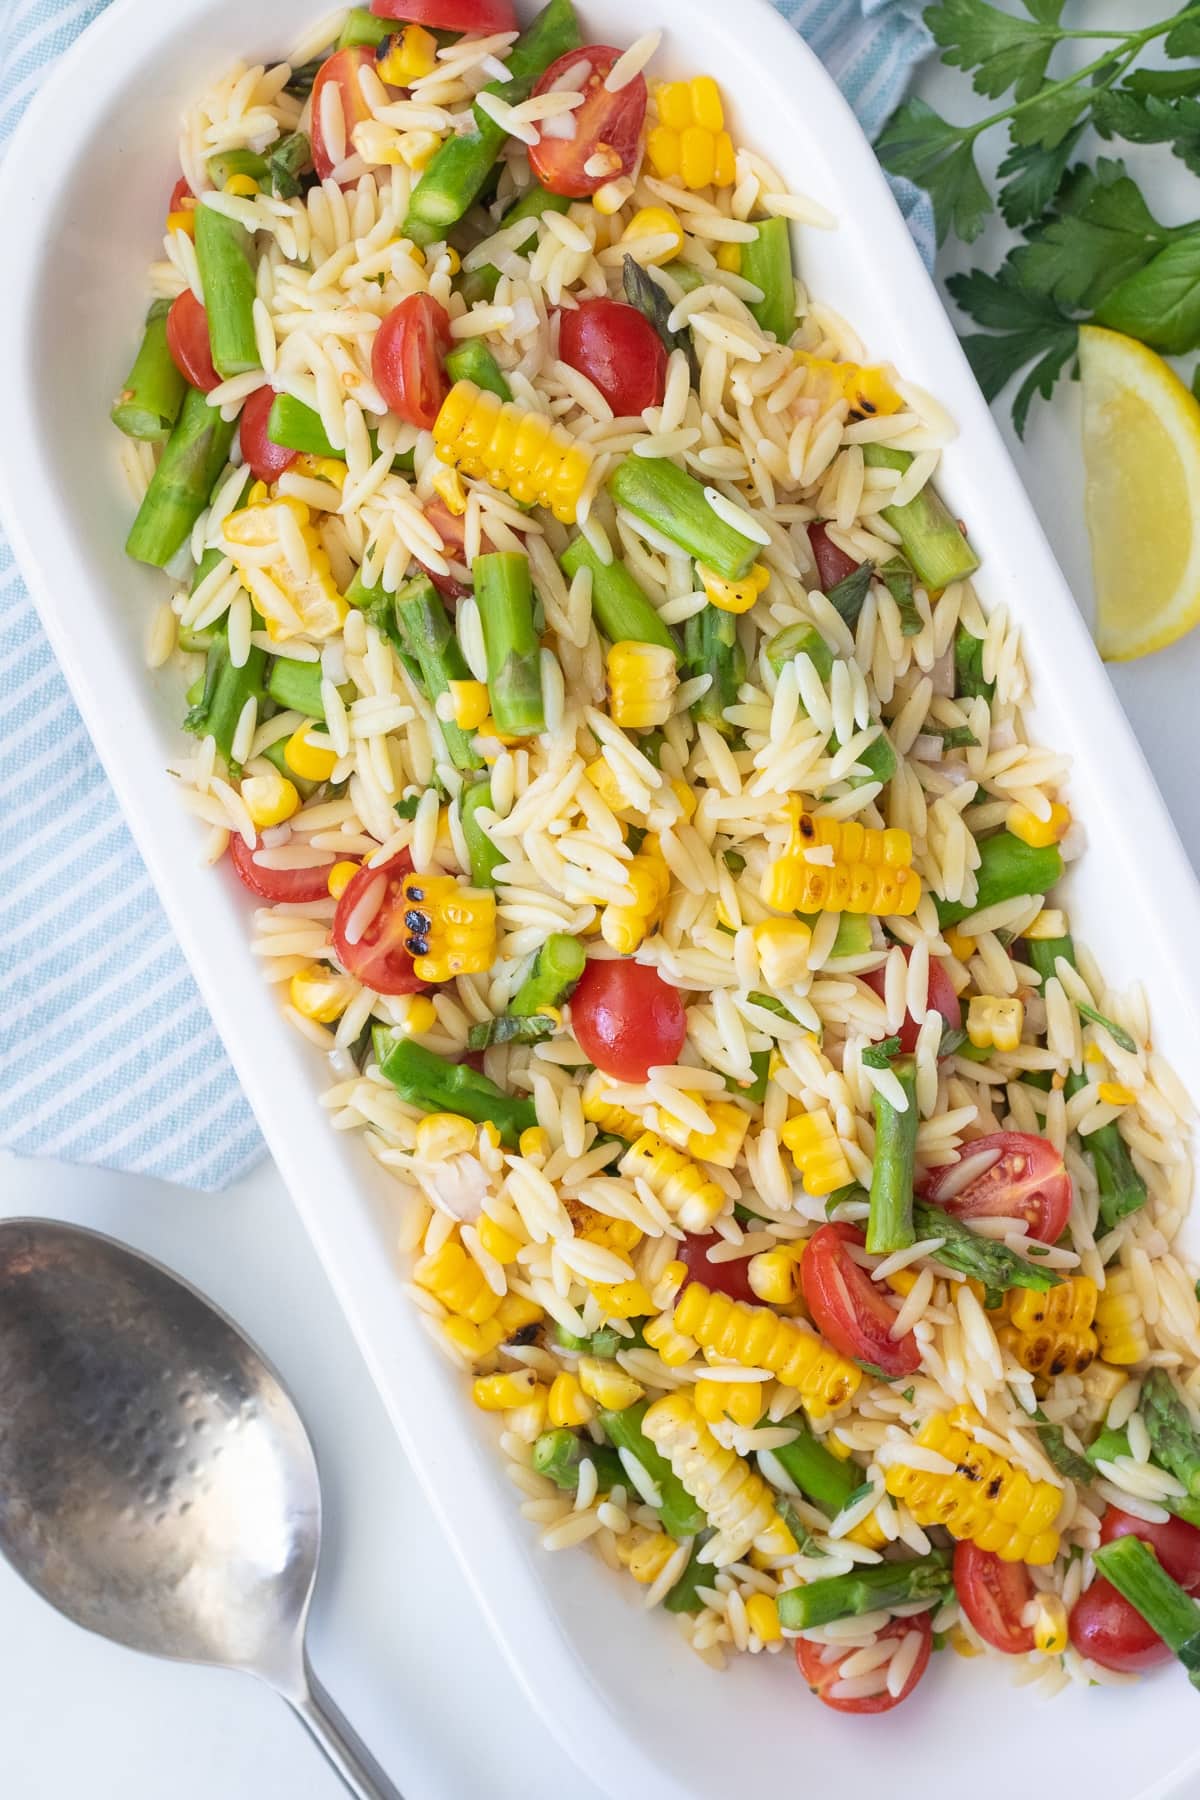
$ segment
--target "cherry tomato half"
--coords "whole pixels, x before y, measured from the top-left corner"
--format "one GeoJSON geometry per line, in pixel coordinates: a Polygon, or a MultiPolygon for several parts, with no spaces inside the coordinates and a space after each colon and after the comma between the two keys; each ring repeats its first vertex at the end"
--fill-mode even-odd
{"type": "Polygon", "coordinates": [[[805,1302],[820,1333],[842,1355],[876,1366],[889,1377],[907,1376],[920,1367],[920,1350],[913,1332],[895,1341],[889,1333],[897,1317],[877,1283],[849,1254],[847,1245],[864,1246],[864,1234],[849,1223],[833,1223],[820,1227],[808,1243],[801,1264],[801,1281],[805,1302]]]}
{"type": "Polygon", "coordinates": [[[589,959],[571,998],[571,1024],[579,1044],[591,1062],[604,1073],[620,1081],[638,1083],[646,1080],[651,1066],[675,1064],[686,1038],[686,1015],[681,995],[650,966],[627,959],[589,959]]]}
{"type": "Polygon", "coordinates": [[[1200,1592],[1200,1531],[1181,1519],[1172,1516],[1162,1523],[1149,1523],[1133,1516],[1114,1506],[1110,1506],[1104,1515],[1100,1535],[1103,1544],[1124,1536],[1135,1536],[1152,1548],[1166,1572],[1190,1593],[1200,1592]]]}
{"type": "Polygon", "coordinates": [[[517,22],[512,0],[372,0],[371,11],[378,17],[419,23],[432,28],[460,32],[496,33],[517,30],[517,22]]]}
{"type": "Polygon", "coordinates": [[[172,213],[185,210],[185,202],[191,201],[194,207],[195,197],[186,176],[181,175],[173,187],[169,202],[168,211],[172,213]]]}
{"type": "Polygon", "coordinates": [[[907,1618],[894,1619],[877,1634],[876,1641],[905,1638],[913,1630],[921,1633],[921,1642],[910,1674],[900,1692],[894,1696],[887,1692],[855,1698],[834,1697],[829,1691],[841,1680],[841,1664],[860,1646],[848,1648],[842,1655],[825,1660],[829,1646],[797,1638],[795,1645],[797,1665],[806,1683],[824,1704],[840,1712],[854,1714],[876,1714],[889,1711],[909,1697],[923,1676],[930,1660],[932,1633],[929,1612],[907,1618]]]}
{"type": "Polygon", "coordinates": [[[167,316],[166,332],[169,351],[178,369],[191,386],[208,394],[222,382],[213,364],[206,311],[189,288],[184,290],[173,303],[167,316]]]}
{"type": "Polygon", "coordinates": [[[616,93],[608,93],[603,82],[623,52],[607,46],[593,45],[569,52],[549,66],[533,90],[538,97],[560,86],[584,92],[585,102],[571,114],[577,134],[569,139],[542,136],[529,150],[529,160],[538,182],[553,193],[574,198],[588,197],[610,182],[631,174],[636,163],[648,101],[646,82],[640,74],[616,93]],[[605,168],[593,175],[585,167],[597,155],[604,160],[605,168]]]}
{"type": "MultiPolygon", "coordinates": [[[[928,1009],[940,1013],[948,1028],[959,1029],[962,1023],[961,1004],[941,959],[933,957],[930,961],[927,997],[928,1009]]],[[[900,1048],[903,1053],[910,1054],[916,1049],[920,1026],[910,1013],[906,1013],[899,1029],[900,1048]]],[[[882,998],[885,991],[885,970],[881,968],[862,975],[861,980],[882,998]]],[[[906,961],[911,953],[905,949],[906,961]]]]}
{"type": "Polygon", "coordinates": [[[1070,1635],[1072,1644],[1078,1652],[1107,1668],[1122,1671],[1141,1671],[1170,1660],[1172,1652],[1134,1607],[1106,1580],[1099,1578],[1079,1597],[1070,1615],[1070,1635]]]}
{"type": "Polygon", "coordinates": [[[709,1251],[724,1242],[717,1232],[702,1235],[687,1235],[677,1249],[677,1257],[686,1265],[690,1277],[712,1291],[722,1292],[736,1301],[757,1303],[757,1298],[749,1282],[748,1271],[749,1257],[741,1257],[727,1261],[713,1262],[709,1260],[709,1251]]]}
{"type": "MultiPolygon", "coordinates": [[[[455,604],[472,592],[470,570],[465,561],[465,519],[452,513],[441,499],[433,499],[424,506],[424,513],[441,538],[446,557],[451,566],[451,572],[447,574],[436,572],[417,559],[442,597],[455,604]]],[[[484,533],[480,541],[480,554],[486,554],[494,548],[484,533]]]]}
{"type": "Polygon", "coordinates": [[[371,359],[375,383],[388,406],[408,423],[431,430],[450,387],[442,359],[451,342],[449,317],[439,302],[427,293],[410,294],[391,311],[376,335],[371,359]]]}
{"type": "Polygon", "coordinates": [[[854,572],[858,565],[851,557],[833,542],[824,523],[819,522],[808,525],[809,542],[817,565],[817,571],[821,591],[827,593],[842,580],[854,572]]]}
{"type": "Polygon", "coordinates": [[[584,300],[576,309],[561,312],[559,348],[561,360],[587,377],[600,391],[618,417],[638,416],[648,407],[661,405],[665,393],[667,354],[662,339],[645,315],[626,303],[604,298],[584,300]]]}
{"type": "Polygon", "coordinates": [[[239,833],[232,833],[230,840],[230,857],[239,879],[251,893],[274,904],[305,904],[328,898],[328,875],[336,860],[332,855],[328,862],[312,867],[289,869],[265,868],[254,861],[254,850],[248,847],[239,833]]]}
{"type": "Polygon", "coordinates": [[[1071,1182],[1060,1154],[1046,1139],[1026,1133],[1005,1131],[973,1139],[962,1147],[963,1158],[992,1158],[961,1192],[953,1192],[958,1164],[927,1170],[920,1183],[923,1196],[960,1218],[1005,1216],[1027,1222],[1030,1235],[1044,1243],[1056,1243],[1066,1225],[1071,1203],[1071,1182]]]}
{"type": "Polygon", "coordinates": [[[268,433],[268,421],[276,395],[269,385],[255,391],[246,401],[240,417],[239,436],[243,459],[258,480],[271,484],[297,460],[298,452],[273,443],[268,433]]]}
{"type": "Polygon", "coordinates": [[[329,178],[338,164],[353,154],[352,134],[356,126],[370,118],[370,112],[359,82],[360,71],[365,67],[375,67],[375,51],[365,46],[338,50],[322,64],[313,85],[310,129],[314,167],[318,178],[323,181],[329,178]],[[332,84],[338,89],[345,123],[345,148],[343,154],[335,156],[326,139],[323,110],[325,93],[332,84]]]}
{"type": "Polygon", "coordinates": [[[404,945],[409,934],[401,904],[403,880],[414,868],[409,850],[403,850],[386,863],[374,868],[361,867],[340,896],[333,923],[333,947],[344,969],[376,992],[389,995],[401,995],[424,990],[428,985],[414,973],[413,958],[404,945]],[[386,884],[377,910],[364,931],[352,943],[346,933],[357,906],[380,878],[386,884]]]}
{"type": "Polygon", "coordinates": [[[961,1541],[955,1547],[953,1569],[954,1584],[959,1602],[969,1622],[986,1642],[1005,1654],[1021,1655],[1030,1652],[1036,1647],[1033,1629],[1021,1623],[1022,1610],[1035,1593],[1026,1564],[1006,1561],[968,1541],[961,1541]]]}

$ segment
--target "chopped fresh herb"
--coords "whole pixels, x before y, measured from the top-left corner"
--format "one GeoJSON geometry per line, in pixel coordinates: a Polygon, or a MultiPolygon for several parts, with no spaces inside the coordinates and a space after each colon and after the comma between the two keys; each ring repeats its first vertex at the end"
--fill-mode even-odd
{"type": "Polygon", "coordinates": [[[393,810],[401,820],[411,820],[415,818],[421,799],[421,795],[412,795],[393,803],[393,810]]]}
{"type": "Polygon", "coordinates": [[[790,1022],[795,1022],[795,1015],[780,1001],[771,995],[753,990],[748,996],[750,1002],[777,1017],[790,1022]]]}
{"type": "Polygon", "coordinates": [[[907,1403],[911,1404],[915,1398],[915,1388],[911,1387],[901,1390],[901,1396],[907,1403]]]}
{"type": "Polygon", "coordinates": [[[649,272],[630,255],[624,257],[623,284],[627,301],[648,318],[657,331],[668,351],[680,349],[687,359],[693,386],[699,386],[700,375],[698,358],[688,329],[677,331],[670,327],[669,320],[674,308],[673,302],[649,272]]]}
{"type": "Polygon", "coordinates": [[[919,635],[923,628],[923,622],[914,597],[915,583],[914,573],[904,556],[895,556],[880,568],[879,575],[895,602],[900,615],[901,633],[905,637],[919,635]]]}
{"type": "Polygon", "coordinates": [[[739,852],[733,849],[727,849],[723,854],[723,859],[727,868],[735,875],[740,875],[746,867],[745,857],[739,852]]]}
{"type": "Polygon", "coordinates": [[[861,1052],[861,1061],[865,1066],[878,1070],[887,1069],[890,1065],[890,1059],[899,1052],[901,1041],[898,1035],[885,1039],[881,1043],[865,1046],[861,1052]]]}
{"type": "Polygon", "coordinates": [[[874,573],[873,564],[865,561],[831,588],[826,597],[838,612],[849,628],[854,629],[866,598],[874,573]]]}

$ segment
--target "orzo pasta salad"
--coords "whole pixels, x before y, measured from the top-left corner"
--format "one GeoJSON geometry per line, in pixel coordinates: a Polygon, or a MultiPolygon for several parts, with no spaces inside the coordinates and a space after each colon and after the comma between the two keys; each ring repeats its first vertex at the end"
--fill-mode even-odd
{"type": "Polygon", "coordinates": [[[394,1179],[408,1294],[497,1434],[524,1512],[551,1551],[587,1543],[648,1607],[665,1607],[700,1657],[786,1652],[827,1706],[879,1713],[911,1694],[938,1648],[1008,1657],[1018,1679],[1050,1691],[1200,1654],[1200,1334],[1194,1277],[1171,1249],[1189,1200],[1188,1100],[1154,1048],[1143,996],[1113,993],[1072,932],[1057,884],[1082,847],[1062,756],[1029,740],[1022,651],[1001,597],[986,612],[972,584],[979,558],[935,487],[952,421],[804,285],[804,236],[835,223],[740,140],[711,75],[657,74],[658,32],[625,47],[585,42],[569,0],[554,0],[522,31],[509,0],[383,0],[323,19],[287,62],[234,66],[189,108],[143,343],[113,415],[140,504],[127,547],[173,581],[150,626],[150,662],[187,659],[189,748],[174,770],[208,848],[256,897],[255,948],[288,1020],[327,1057],[331,1125],[358,1132],[394,1179]]]}

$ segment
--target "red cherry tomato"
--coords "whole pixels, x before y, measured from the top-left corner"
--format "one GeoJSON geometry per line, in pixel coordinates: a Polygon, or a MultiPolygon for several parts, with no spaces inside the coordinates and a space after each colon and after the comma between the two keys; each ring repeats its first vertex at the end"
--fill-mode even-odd
{"type": "Polygon", "coordinates": [[[749,1257],[742,1257],[728,1261],[713,1262],[709,1260],[709,1251],[724,1242],[718,1233],[686,1236],[677,1248],[677,1256],[686,1266],[691,1278],[701,1283],[711,1291],[720,1291],[736,1301],[757,1303],[757,1297],[751,1288],[748,1276],[749,1257]]]}
{"type": "Polygon", "coordinates": [[[954,1583],[959,1602],[969,1622],[986,1642],[1005,1654],[1026,1654],[1035,1648],[1034,1629],[1021,1623],[1022,1610],[1035,1593],[1026,1564],[1006,1561],[966,1540],[955,1546],[953,1569],[954,1583]]]}
{"type": "MultiPolygon", "coordinates": [[[[451,572],[447,574],[436,572],[417,559],[442,597],[453,604],[471,594],[470,571],[465,562],[465,518],[454,515],[440,498],[426,503],[424,514],[441,537],[447,560],[451,565],[451,572]]],[[[493,547],[484,533],[480,541],[481,554],[489,552],[493,547]]]]}
{"type": "Polygon", "coordinates": [[[648,319],[633,306],[606,298],[585,300],[577,308],[560,313],[560,359],[584,375],[599,389],[618,417],[640,415],[646,408],[661,405],[665,393],[667,354],[662,339],[648,319]]]}
{"type": "Polygon", "coordinates": [[[172,304],[167,317],[166,331],[168,347],[178,369],[191,386],[207,393],[216,388],[222,379],[215,369],[212,359],[207,313],[190,289],[185,289],[172,304]]]}
{"type": "Polygon", "coordinates": [[[1124,1536],[1135,1536],[1152,1548],[1166,1572],[1190,1593],[1200,1592],[1200,1531],[1181,1519],[1172,1516],[1162,1523],[1148,1523],[1111,1505],[1104,1515],[1100,1535],[1103,1544],[1124,1536]]]}
{"type": "MultiPolygon", "coordinates": [[[[941,959],[934,958],[930,960],[927,999],[928,1009],[940,1013],[948,1028],[959,1029],[962,1023],[961,1004],[941,959]]],[[[900,1048],[903,1053],[910,1054],[915,1051],[920,1027],[911,1014],[907,1013],[899,1029],[900,1048]]],[[[885,990],[885,970],[881,968],[862,975],[860,979],[882,998],[885,990]]],[[[906,961],[911,952],[905,950],[906,961]]]]}
{"type": "Polygon", "coordinates": [[[175,184],[171,194],[168,211],[172,213],[185,210],[185,202],[190,201],[194,204],[194,195],[186,176],[181,175],[175,184]]]}
{"type": "Polygon", "coordinates": [[[650,966],[626,959],[612,960],[590,958],[571,999],[571,1023],[578,1042],[591,1062],[601,1071],[619,1081],[638,1083],[646,1079],[651,1066],[675,1064],[686,1038],[686,1015],[681,995],[650,966]]]}
{"type": "Polygon", "coordinates": [[[243,885],[253,894],[274,904],[310,903],[328,898],[328,875],[337,859],[331,856],[328,862],[312,867],[292,869],[274,869],[262,867],[253,860],[255,853],[238,833],[232,833],[230,841],[230,856],[235,870],[243,885]]]}
{"type": "Polygon", "coordinates": [[[913,1332],[893,1341],[889,1332],[897,1317],[877,1283],[849,1256],[847,1245],[864,1246],[864,1234],[848,1223],[833,1223],[820,1227],[808,1243],[801,1264],[801,1282],[805,1301],[819,1331],[840,1354],[881,1368],[890,1378],[912,1374],[920,1367],[920,1350],[913,1332]]]}
{"type": "Polygon", "coordinates": [[[430,985],[415,975],[412,956],[404,946],[410,934],[401,903],[403,880],[414,869],[410,853],[404,849],[388,862],[375,868],[361,867],[340,896],[333,923],[333,947],[342,966],[366,986],[381,994],[400,995],[421,991],[430,985]],[[346,930],[358,904],[377,879],[383,878],[386,884],[379,907],[369,925],[353,943],[349,940],[346,930]]]}
{"type": "Polygon", "coordinates": [[[885,1691],[881,1694],[852,1698],[834,1697],[829,1691],[841,1678],[841,1665],[854,1651],[854,1646],[828,1661],[824,1660],[830,1646],[801,1639],[796,1640],[795,1649],[797,1665],[806,1683],[824,1704],[839,1712],[855,1714],[876,1714],[889,1711],[909,1697],[923,1676],[930,1660],[932,1637],[930,1614],[926,1612],[908,1618],[894,1619],[877,1634],[876,1640],[902,1639],[914,1630],[921,1634],[921,1642],[910,1674],[899,1694],[894,1696],[885,1691]]]}
{"type": "Polygon", "coordinates": [[[993,1157],[961,1192],[953,1192],[958,1164],[927,1170],[920,1184],[923,1195],[959,1218],[1006,1216],[1027,1222],[1030,1235],[1044,1243],[1055,1243],[1065,1227],[1071,1205],[1071,1182],[1061,1156],[1047,1140],[1035,1135],[1009,1131],[990,1134],[964,1144],[962,1157],[993,1157]]]}
{"type": "Polygon", "coordinates": [[[268,385],[257,390],[246,401],[240,418],[239,435],[243,459],[257,479],[270,484],[296,461],[298,452],[273,443],[268,433],[268,423],[276,392],[268,385]]]}
{"type": "Polygon", "coordinates": [[[1133,1672],[1148,1669],[1171,1659],[1172,1652],[1131,1604],[1106,1580],[1099,1578],[1079,1598],[1070,1614],[1070,1635],[1072,1644],[1079,1653],[1110,1669],[1133,1672]]]}
{"type": "Polygon", "coordinates": [[[329,178],[338,164],[353,154],[352,134],[356,126],[370,118],[370,112],[359,82],[360,71],[366,67],[374,68],[376,59],[373,49],[363,46],[339,50],[327,59],[320,69],[313,84],[310,131],[314,166],[318,178],[323,181],[329,178]],[[338,89],[345,123],[345,149],[343,155],[335,157],[326,141],[323,119],[323,95],[332,84],[338,89]]]}
{"type": "Polygon", "coordinates": [[[616,93],[608,93],[603,83],[622,52],[611,47],[595,45],[568,52],[548,67],[533,91],[538,97],[562,85],[585,93],[584,103],[572,113],[577,135],[569,139],[542,136],[529,150],[529,160],[538,182],[561,197],[585,198],[610,182],[631,174],[636,163],[648,101],[646,82],[640,74],[616,93]],[[598,154],[605,160],[605,169],[593,175],[584,166],[598,154]]]}
{"type": "Polygon", "coordinates": [[[443,357],[451,342],[449,317],[441,304],[428,293],[410,294],[387,316],[376,335],[372,355],[372,368],[376,385],[389,407],[408,423],[431,430],[451,385],[443,367],[443,357]]]}
{"type": "Polygon", "coordinates": [[[809,541],[817,566],[817,571],[821,591],[826,593],[853,572],[859,566],[851,557],[833,542],[824,523],[815,523],[808,526],[809,541]]]}
{"type": "Polygon", "coordinates": [[[517,30],[517,20],[511,0],[372,0],[371,11],[378,17],[419,23],[437,29],[460,32],[496,33],[517,30]]]}

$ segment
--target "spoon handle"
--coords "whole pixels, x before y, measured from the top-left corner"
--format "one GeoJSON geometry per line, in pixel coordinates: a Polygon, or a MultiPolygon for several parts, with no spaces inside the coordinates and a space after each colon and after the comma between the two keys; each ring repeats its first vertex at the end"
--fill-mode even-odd
{"type": "Polygon", "coordinates": [[[299,1694],[283,1693],[355,1800],[403,1800],[403,1796],[380,1766],[313,1673],[305,1657],[305,1683],[299,1694]]]}

